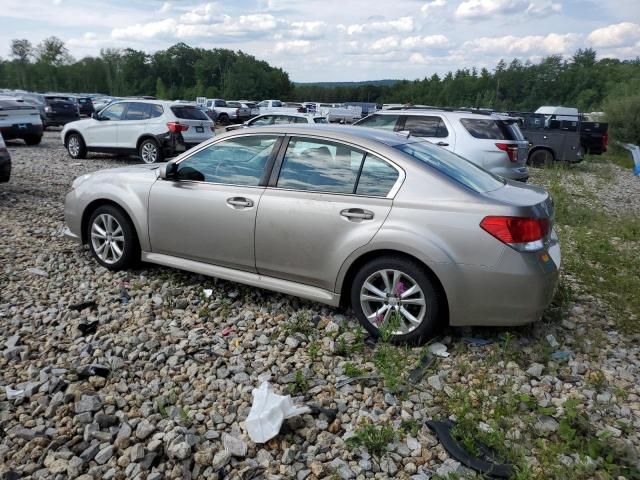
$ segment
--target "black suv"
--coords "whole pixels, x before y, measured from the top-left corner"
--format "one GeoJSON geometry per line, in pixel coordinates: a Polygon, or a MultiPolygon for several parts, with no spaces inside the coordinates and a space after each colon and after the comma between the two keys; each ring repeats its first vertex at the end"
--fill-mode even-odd
{"type": "Polygon", "coordinates": [[[80,115],[82,116],[86,116],[90,117],[95,111],[91,98],[87,97],[76,97],[80,115]]]}
{"type": "Polygon", "coordinates": [[[45,109],[45,127],[54,126],[63,126],[68,123],[79,120],[80,116],[79,108],[73,100],[66,96],[54,95],[44,95],[45,109]]]}

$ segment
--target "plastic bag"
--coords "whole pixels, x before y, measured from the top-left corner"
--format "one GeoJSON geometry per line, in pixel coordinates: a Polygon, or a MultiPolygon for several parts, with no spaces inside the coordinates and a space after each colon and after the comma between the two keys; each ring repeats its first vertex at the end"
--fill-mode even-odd
{"type": "Polygon", "coordinates": [[[290,395],[284,396],[276,394],[272,391],[268,382],[264,381],[260,386],[252,390],[253,400],[251,409],[245,423],[250,439],[256,443],[264,443],[276,436],[279,432],[284,420],[295,416],[307,413],[311,411],[308,407],[298,407],[294,406],[290,395]]]}

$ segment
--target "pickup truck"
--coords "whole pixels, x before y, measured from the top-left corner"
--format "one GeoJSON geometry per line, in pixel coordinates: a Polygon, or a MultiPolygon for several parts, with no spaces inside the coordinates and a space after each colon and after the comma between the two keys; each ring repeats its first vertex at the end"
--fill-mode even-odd
{"type": "MultiPolygon", "coordinates": [[[[550,106],[542,106],[535,111],[535,114],[544,114],[547,127],[551,121],[570,122],[574,122],[578,123],[578,130],[580,134],[580,143],[584,153],[599,155],[607,151],[608,143],[608,124],[598,121],[593,121],[586,115],[579,113],[578,109],[574,107],[550,106]]],[[[570,125],[566,122],[565,125],[570,125]]]]}
{"type": "Polygon", "coordinates": [[[207,109],[215,111],[217,120],[222,125],[228,125],[234,122],[240,122],[242,118],[248,118],[250,115],[250,109],[245,109],[239,106],[229,106],[225,100],[221,99],[207,99],[206,104],[207,109]]]}

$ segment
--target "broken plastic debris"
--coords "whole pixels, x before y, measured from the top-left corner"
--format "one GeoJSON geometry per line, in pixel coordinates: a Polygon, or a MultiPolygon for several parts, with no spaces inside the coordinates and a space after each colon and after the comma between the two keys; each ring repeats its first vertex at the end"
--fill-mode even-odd
{"type": "Polygon", "coordinates": [[[423,377],[426,371],[435,359],[433,355],[429,352],[425,352],[421,357],[419,361],[417,366],[409,373],[408,379],[410,383],[415,384],[419,383],[423,377]]]}
{"type": "Polygon", "coordinates": [[[27,268],[27,272],[32,274],[40,276],[47,277],[49,276],[47,272],[39,268],[27,268]]]}
{"type": "Polygon", "coordinates": [[[227,336],[231,333],[235,331],[235,327],[231,326],[227,326],[229,327],[224,328],[221,333],[222,336],[227,336]]]}
{"type": "Polygon", "coordinates": [[[204,289],[203,291],[205,298],[210,298],[213,292],[213,290],[211,289],[204,289]]]}
{"type": "Polygon", "coordinates": [[[634,162],[634,176],[640,176],[640,146],[633,144],[621,144],[623,148],[627,149],[631,154],[632,158],[634,162]]]}
{"type": "Polygon", "coordinates": [[[485,346],[490,344],[493,343],[492,340],[480,338],[470,337],[463,337],[463,341],[468,344],[476,346],[485,346]]]}
{"type": "Polygon", "coordinates": [[[274,437],[278,434],[285,419],[312,411],[306,406],[300,407],[295,407],[290,396],[284,396],[275,394],[270,387],[269,383],[265,381],[260,386],[252,390],[253,400],[251,409],[245,423],[250,439],[256,443],[264,443],[274,437]]]}
{"type": "Polygon", "coordinates": [[[433,354],[440,357],[447,357],[450,355],[447,351],[447,347],[443,344],[439,342],[437,342],[430,345],[429,346],[429,351],[433,354]]]}
{"type": "Polygon", "coordinates": [[[24,394],[24,390],[22,390],[14,389],[6,385],[5,390],[7,399],[10,400],[21,398],[24,394]]]}
{"type": "Polygon", "coordinates": [[[96,307],[96,302],[92,300],[90,301],[84,302],[76,304],[71,305],[70,304],[68,308],[71,310],[77,311],[81,311],[88,308],[92,308],[96,307]]]}
{"type": "Polygon", "coordinates": [[[572,358],[572,352],[568,351],[557,351],[553,353],[552,353],[551,357],[554,361],[558,361],[559,362],[568,360],[572,358]]]}
{"type": "Polygon", "coordinates": [[[83,323],[78,324],[78,330],[80,330],[84,337],[85,336],[90,335],[96,333],[99,322],[100,321],[96,320],[95,321],[83,323]]]}
{"type": "Polygon", "coordinates": [[[547,340],[551,347],[555,348],[559,346],[559,344],[556,339],[553,335],[550,334],[546,336],[546,340],[547,340]]]}
{"type": "Polygon", "coordinates": [[[446,451],[455,459],[470,468],[486,475],[491,478],[511,478],[514,473],[513,465],[497,463],[495,457],[489,448],[485,445],[479,442],[475,442],[476,449],[481,455],[477,457],[472,455],[452,436],[451,429],[455,426],[451,420],[435,421],[426,421],[426,425],[435,432],[438,439],[446,451]]]}
{"type": "Polygon", "coordinates": [[[341,388],[341,387],[354,382],[359,381],[373,380],[377,380],[381,377],[378,375],[373,374],[371,375],[367,375],[351,377],[341,380],[336,383],[336,388],[341,388]]]}
{"type": "Polygon", "coordinates": [[[100,376],[104,378],[108,377],[110,373],[110,369],[105,366],[97,364],[91,364],[77,373],[80,378],[88,378],[92,376],[100,376]]]}

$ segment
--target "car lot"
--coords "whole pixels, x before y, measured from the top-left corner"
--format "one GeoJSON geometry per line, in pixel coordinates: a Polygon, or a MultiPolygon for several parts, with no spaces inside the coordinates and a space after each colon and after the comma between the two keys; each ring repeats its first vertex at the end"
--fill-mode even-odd
{"type": "MultiPolygon", "coordinates": [[[[570,427],[578,438],[598,438],[615,450],[614,463],[628,464],[620,452],[635,453],[640,445],[640,354],[637,328],[623,332],[606,297],[583,283],[569,257],[558,300],[541,323],[524,329],[449,329],[439,340],[447,346],[451,356],[434,360],[417,386],[402,381],[425,351],[366,342],[349,313],[279,294],[149,265],[133,271],[113,273],[95,264],[89,253],[62,237],[64,197],[74,177],[102,168],[132,164],[138,160],[91,153],[86,160],[71,160],[59,139],[59,131],[47,131],[39,147],[8,142],[13,164],[11,182],[0,185],[0,321],[5,327],[0,335],[0,385],[23,389],[23,399],[8,401],[4,389],[0,390],[0,469],[44,477],[59,473],[88,478],[198,478],[217,478],[213,457],[234,476],[262,472],[282,478],[409,478],[414,475],[470,473],[450,457],[424,424],[425,419],[456,416],[467,434],[493,430],[493,438],[506,445],[504,455],[530,469],[530,478],[593,478],[593,471],[608,463],[597,457],[594,462],[573,455],[587,451],[562,437],[570,427]],[[285,431],[264,446],[250,443],[243,425],[251,404],[251,390],[268,376],[278,391],[336,411],[336,417],[306,415],[289,421],[285,431]],[[390,425],[396,434],[382,459],[372,456],[361,446],[346,447],[345,441],[367,425],[390,425]],[[226,434],[246,442],[248,450],[229,459],[222,453],[221,438],[226,434]],[[79,378],[78,372],[94,363],[110,368],[108,377],[79,378]],[[587,423],[576,429],[567,399],[573,399],[587,423]],[[337,387],[336,382],[357,374],[381,376],[337,387]],[[97,321],[95,333],[84,335],[77,326],[97,321]],[[483,347],[473,343],[477,337],[493,342],[483,347]],[[564,359],[558,352],[569,352],[572,359],[564,359]]],[[[570,193],[564,200],[616,217],[640,217],[640,186],[628,171],[614,165],[584,162],[565,176],[532,169],[533,180],[570,193]]],[[[637,235],[617,239],[620,260],[638,248],[637,235]]],[[[573,238],[571,226],[562,226],[561,240],[573,238]]],[[[625,314],[631,324],[638,322],[638,311],[625,314]]],[[[563,244],[569,255],[577,246],[563,244]]]]}

